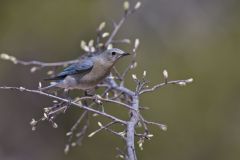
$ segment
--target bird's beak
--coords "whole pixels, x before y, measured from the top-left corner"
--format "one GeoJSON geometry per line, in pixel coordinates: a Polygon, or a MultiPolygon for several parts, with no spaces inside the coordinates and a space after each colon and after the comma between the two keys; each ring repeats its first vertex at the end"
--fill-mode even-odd
{"type": "Polygon", "coordinates": [[[130,53],[122,53],[122,56],[126,56],[131,54],[130,53]]]}

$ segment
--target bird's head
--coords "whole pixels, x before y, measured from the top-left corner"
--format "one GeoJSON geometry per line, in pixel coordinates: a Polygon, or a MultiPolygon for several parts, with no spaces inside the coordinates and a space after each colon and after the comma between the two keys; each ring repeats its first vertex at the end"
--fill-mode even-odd
{"type": "Polygon", "coordinates": [[[108,61],[109,62],[115,63],[117,60],[124,56],[129,55],[131,54],[125,52],[121,50],[116,48],[111,48],[113,49],[108,49],[104,51],[101,55],[101,57],[108,61]]]}

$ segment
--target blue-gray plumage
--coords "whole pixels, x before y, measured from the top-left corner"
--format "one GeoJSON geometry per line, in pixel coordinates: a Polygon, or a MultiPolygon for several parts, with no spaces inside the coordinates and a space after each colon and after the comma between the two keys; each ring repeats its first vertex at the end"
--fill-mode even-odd
{"type": "Polygon", "coordinates": [[[56,87],[63,88],[68,90],[71,89],[75,89],[88,90],[93,88],[105,78],[108,76],[112,68],[117,61],[118,60],[122,57],[130,54],[116,48],[112,48],[114,49],[109,49],[99,54],[94,54],[91,56],[84,56],[80,58],[79,62],[71,65],[66,68],[60,73],[54,77],[46,79],[47,80],[55,81],[55,83],[49,86],[45,87],[40,90],[42,90],[51,89],[49,88],[56,87]]]}

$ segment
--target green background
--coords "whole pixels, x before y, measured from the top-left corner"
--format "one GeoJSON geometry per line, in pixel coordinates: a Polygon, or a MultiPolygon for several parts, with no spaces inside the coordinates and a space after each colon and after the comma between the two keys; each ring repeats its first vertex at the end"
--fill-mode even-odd
{"type": "MultiPolygon", "coordinates": [[[[236,0],[202,0],[144,0],[141,10],[129,18],[119,32],[118,37],[131,39],[140,38],[141,44],[138,53],[138,68],[132,72],[140,76],[143,70],[147,70],[147,75],[152,84],[162,81],[162,69],[168,69],[170,79],[177,79],[194,78],[194,83],[184,87],[170,85],[153,93],[141,97],[141,104],[151,108],[143,113],[146,118],[153,121],[158,121],[168,125],[168,131],[164,132],[154,127],[150,127],[154,136],[151,141],[144,143],[144,151],[137,150],[139,159],[146,160],[154,160],[158,159],[171,160],[240,160],[240,76],[239,72],[240,48],[240,3],[236,0]]],[[[100,22],[107,21],[109,30],[111,27],[111,20],[118,20],[122,12],[122,1],[114,0],[20,0],[0,0],[0,52],[12,55],[24,60],[37,60],[51,62],[74,59],[83,53],[79,46],[80,41],[95,38],[95,31],[100,22]]],[[[124,148],[123,142],[107,132],[103,132],[91,138],[86,138],[81,147],[74,148],[67,156],[63,154],[64,145],[67,140],[65,134],[70,128],[81,111],[75,109],[69,110],[65,115],[60,115],[57,121],[59,128],[54,130],[49,123],[44,122],[39,125],[36,132],[32,132],[29,123],[32,118],[39,118],[42,114],[42,108],[46,107],[52,103],[48,98],[31,94],[0,90],[0,160],[10,160],[14,159],[21,160],[67,160],[84,159],[88,160],[103,159],[114,159],[116,152],[115,147],[124,148]]],[[[46,77],[46,70],[31,74],[28,67],[12,64],[6,61],[0,61],[0,85],[19,86],[36,89],[39,81],[46,77]]],[[[117,108],[115,113],[115,106],[108,106],[112,113],[119,116],[127,113],[117,108]]],[[[117,65],[121,71],[131,59],[127,58],[117,65]]],[[[97,118],[93,118],[89,132],[96,129],[97,118]]],[[[131,53],[131,46],[121,45],[119,47],[131,53]]],[[[128,86],[133,90],[134,86],[129,77],[128,86]]]]}

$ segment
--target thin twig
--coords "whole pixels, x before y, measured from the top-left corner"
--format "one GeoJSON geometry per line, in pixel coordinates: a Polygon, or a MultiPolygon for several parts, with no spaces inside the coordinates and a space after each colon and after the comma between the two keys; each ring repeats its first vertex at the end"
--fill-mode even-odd
{"type": "Polygon", "coordinates": [[[118,21],[118,25],[117,23],[114,29],[106,42],[104,46],[106,47],[110,44],[111,44],[113,39],[116,35],[119,30],[125,21],[127,16],[127,14],[124,15],[126,16],[123,16],[119,22],[118,21]]]}
{"type": "Polygon", "coordinates": [[[169,84],[172,84],[185,85],[188,83],[191,83],[192,81],[192,79],[188,79],[184,80],[179,80],[169,81],[161,83],[158,84],[153,86],[152,88],[148,88],[141,91],[140,92],[139,94],[143,94],[148,92],[152,92],[156,90],[169,84]]]}
{"type": "Polygon", "coordinates": [[[9,57],[13,57],[5,60],[8,60],[12,62],[15,64],[20,64],[26,66],[35,66],[43,68],[44,67],[55,67],[69,65],[77,62],[80,60],[76,59],[67,61],[57,62],[48,62],[50,63],[46,62],[36,61],[35,60],[31,61],[25,61],[14,58],[16,57],[11,56],[9,57]]]}
{"type": "Polygon", "coordinates": [[[125,78],[128,72],[131,70],[132,66],[136,61],[136,51],[132,56],[132,60],[131,61],[124,71],[121,76],[121,81],[122,79],[121,85],[125,84],[124,83],[124,81],[123,81],[125,78]]]}
{"type": "Polygon", "coordinates": [[[88,99],[97,100],[108,102],[118,104],[128,109],[138,111],[136,110],[129,105],[119,101],[108,99],[107,99],[100,97],[96,97],[84,96],[86,97],[82,97],[77,100],[79,101],[80,100],[84,100],[88,99]]]}
{"type": "Polygon", "coordinates": [[[68,143],[70,144],[72,141],[73,136],[75,131],[78,127],[84,118],[87,114],[88,111],[84,111],[78,119],[74,124],[70,130],[67,134],[68,135],[69,133],[68,143]]]}
{"type": "Polygon", "coordinates": [[[106,47],[110,44],[114,42],[115,42],[114,39],[114,38],[125,21],[129,15],[133,14],[136,10],[137,9],[133,9],[131,10],[125,11],[124,14],[118,23],[114,23],[114,29],[111,33],[107,41],[106,41],[104,46],[106,47]]]}
{"type": "Polygon", "coordinates": [[[81,145],[82,143],[82,141],[86,133],[89,126],[89,121],[88,112],[87,115],[85,122],[83,126],[80,130],[76,135],[77,139],[78,137],[77,141],[78,145],[81,145]]]}
{"type": "Polygon", "coordinates": [[[155,122],[148,121],[144,119],[143,118],[144,122],[144,123],[152,125],[155,125],[159,127],[163,130],[165,130],[163,131],[167,130],[167,126],[163,124],[155,122]]]}
{"type": "Polygon", "coordinates": [[[124,139],[124,136],[115,131],[114,131],[111,129],[109,127],[114,124],[118,122],[115,121],[113,121],[106,124],[107,125],[100,126],[100,128],[92,132],[89,136],[90,137],[91,137],[97,133],[103,130],[106,130],[115,135],[119,136],[124,139]]]}

